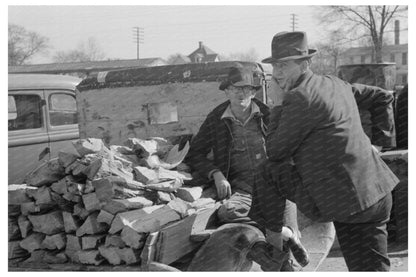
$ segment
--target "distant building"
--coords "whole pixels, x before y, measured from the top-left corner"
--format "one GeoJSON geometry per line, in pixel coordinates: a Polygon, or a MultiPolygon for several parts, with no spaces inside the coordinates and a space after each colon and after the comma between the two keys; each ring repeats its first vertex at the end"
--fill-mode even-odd
{"type": "Polygon", "coordinates": [[[197,63],[214,62],[218,62],[219,60],[219,55],[204,45],[202,41],[199,42],[199,47],[189,55],[188,56],[190,59],[192,63],[197,63]]]}
{"type": "Polygon", "coordinates": [[[187,56],[179,54],[177,55],[176,55],[174,59],[170,62],[170,64],[175,65],[180,64],[184,64],[191,63],[191,59],[187,56]]]}
{"type": "MultiPolygon", "coordinates": [[[[400,33],[399,22],[395,20],[395,44],[383,46],[382,52],[383,62],[391,62],[396,64],[396,85],[405,85],[408,81],[408,44],[400,44],[400,33]]],[[[351,64],[357,64],[374,63],[374,51],[372,47],[357,47],[348,49],[341,55],[340,60],[340,65],[351,64]]]]}
{"type": "Polygon", "coordinates": [[[83,78],[97,72],[104,71],[114,70],[122,68],[135,67],[147,67],[167,65],[166,61],[160,58],[147,58],[145,59],[141,59],[117,60],[97,61],[62,63],[39,64],[27,65],[13,66],[9,66],[8,69],[9,73],[32,73],[55,74],[62,74],[76,76],[83,78]]]}

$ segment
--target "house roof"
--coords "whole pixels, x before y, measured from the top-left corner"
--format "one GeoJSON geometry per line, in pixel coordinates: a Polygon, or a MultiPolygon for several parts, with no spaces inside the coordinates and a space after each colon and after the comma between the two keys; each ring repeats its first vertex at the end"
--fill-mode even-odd
{"type": "Polygon", "coordinates": [[[102,71],[121,68],[134,67],[145,67],[159,65],[165,65],[168,63],[160,58],[147,58],[145,59],[139,59],[119,60],[97,61],[80,62],[62,63],[38,64],[31,65],[9,66],[9,73],[41,73],[64,72],[71,72],[102,71]]]}

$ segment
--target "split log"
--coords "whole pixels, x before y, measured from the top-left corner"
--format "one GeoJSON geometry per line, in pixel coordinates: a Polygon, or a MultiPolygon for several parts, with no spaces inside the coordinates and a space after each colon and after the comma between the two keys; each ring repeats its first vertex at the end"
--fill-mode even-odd
{"type": "Polygon", "coordinates": [[[75,234],[79,237],[83,235],[88,234],[92,235],[97,234],[104,232],[108,230],[108,226],[105,224],[97,222],[97,220],[98,212],[93,212],[95,213],[90,214],[80,228],[79,227],[75,234]]]}
{"type": "Polygon", "coordinates": [[[83,264],[91,264],[96,266],[101,264],[104,260],[99,253],[99,251],[97,250],[80,250],[82,251],[77,251],[76,254],[78,257],[79,262],[83,264]]]}
{"type": "Polygon", "coordinates": [[[32,201],[26,193],[33,190],[37,190],[37,187],[33,187],[25,185],[8,185],[8,204],[11,205],[19,205],[23,203],[31,202],[32,201]]]}
{"type": "Polygon", "coordinates": [[[46,236],[41,245],[42,248],[45,249],[53,250],[57,249],[59,250],[65,248],[66,244],[66,237],[65,233],[59,233],[54,235],[48,236],[46,236]]]}
{"type": "Polygon", "coordinates": [[[193,202],[199,199],[202,195],[203,188],[200,186],[196,186],[198,187],[184,187],[178,188],[177,192],[176,193],[176,197],[188,202],[193,202]]]}
{"type": "Polygon", "coordinates": [[[94,192],[94,188],[92,184],[91,180],[86,180],[86,183],[84,188],[84,192],[85,194],[89,193],[94,192]]]}
{"type": "Polygon", "coordinates": [[[32,225],[31,223],[26,216],[22,215],[18,217],[18,224],[21,234],[23,238],[26,238],[32,230],[32,225]]]}
{"type": "Polygon", "coordinates": [[[68,153],[60,151],[58,154],[58,158],[63,167],[67,167],[81,157],[77,155],[72,153],[68,153]]]}
{"type": "Polygon", "coordinates": [[[31,253],[32,252],[35,250],[40,249],[42,248],[41,244],[45,237],[45,234],[39,233],[33,233],[31,234],[22,240],[20,242],[20,246],[24,249],[31,253]]]}
{"type": "Polygon", "coordinates": [[[25,183],[29,186],[40,187],[44,185],[49,185],[62,179],[65,175],[65,169],[59,162],[58,158],[55,158],[41,165],[37,168],[28,174],[25,178],[25,183]]]}
{"type": "Polygon", "coordinates": [[[158,230],[162,226],[170,222],[176,221],[180,219],[180,215],[174,210],[166,205],[154,205],[156,206],[144,207],[143,209],[135,210],[117,214],[112,223],[109,233],[113,234],[121,230],[125,226],[130,226],[134,230],[138,232],[153,232],[158,230]]]}
{"type": "Polygon", "coordinates": [[[96,249],[98,246],[104,242],[106,235],[104,234],[100,235],[84,236],[81,238],[82,242],[82,250],[92,249],[96,249]]]}
{"type": "Polygon", "coordinates": [[[103,207],[102,209],[114,215],[118,213],[123,212],[130,210],[136,209],[140,209],[144,207],[152,206],[153,202],[143,197],[139,196],[137,197],[126,199],[112,199],[107,202],[103,207]]]}
{"type": "Polygon", "coordinates": [[[80,263],[79,258],[77,254],[77,252],[80,250],[74,251],[76,250],[71,250],[67,248],[66,248],[64,252],[69,261],[71,261],[73,263],[78,264],[80,263]]]}
{"type": "Polygon", "coordinates": [[[112,220],[114,219],[114,215],[104,210],[101,210],[98,215],[97,218],[97,222],[102,223],[104,223],[110,226],[111,226],[112,220]]]}
{"type": "Polygon", "coordinates": [[[51,188],[51,190],[59,194],[64,194],[67,192],[67,188],[69,184],[75,181],[74,177],[71,176],[71,175],[67,175],[69,176],[66,176],[60,180],[52,184],[50,188],[51,188]]]}
{"type": "Polygon", "coordinates": [[[122,230],[121,234],[121,238],[126,245],[130,247],[135,249],[139,249],[143,248],[145,241],[146,236],[145,233],[139,233],[127,226],[125,226],[122,230]]]}
{"type": "Polygon", "coordinates": [[[90,194],[86,194],[82,195],[82,199],[84,204],[85,209],[90,213],[94,211],[100,210],[101,206],[100,202],[98,199],[96,194],[94,193],[88,193],[90,194]]]}
{"type": "Polygon", "coordinates": [[[107,235],[106,238],[105,243],[105,247],[109,247],[113,246],[115,247],[122,248],[126,247],[126,246],[125,242],[121,239],[120,235],[107,235]]]}
{"type": "Polygon", "coordinates": [[[135,179],[136,180],[142,183],[146,184],[151,181],[157,179],[158,179],[158,175],[156,171],[156,170],[141,166],[136,166],[138,167],[134,167],[135,179]]]}
{"type": "Polygon", "coordinates": [[[8,244],[8,259],[11,260],[15,259],[24,258],[30,255],[28,251],[20,246],[20,241],[9,241],[8,244]]]}
{"type": "Polygon", "coordinates": [[[17,240],[17,239],[21,239],[22,237],[18,223],[17,219],[13,217],[8,217],[8,241],[17,240]]]}
{"type": "Polygon", "coordinates": [[[66,250],[75,251],[81,250],[82,249],[81,238],[78,237],[73,235],[67,234],[66,237],[66,250]]]}
{"type": "Polygon", "coordinates": [[[100,246],[98,249],[101,256],[102,256],[112,265],[120,265],[122,261],[116,250],[117,249],[119,248],[115,247],[110,247],[100,246]]]}
{"type": "Polygon", "coordinates": [[[81,196],[74,193],[67,192],[61,196],[65,199],[74,203],[80,203],[82,200],[81,196]]]}
{"type": "Polygon", "coordinates": [[[73,215],[79,217],[77,218],[83,219],[87,218],[89,214],[87,210],[85,209],[81,203],[79,203],[75,205],[73,211],[74,209],[73,215]]]}
{"type": "Polygon", "coordinates": [[[165,204],[169,202],[174,199],[174,197],[172,193],[161,191],[157,191],[158,201],[160,202],[157,204],[165,204]]]}
{"type": "Polygon", "coordinates": [[[64,231],[64,224],[62,214],[62,212],[58,210],[59,211],[54,211],[46,214],[38,215],[29,215],[28,218],[31,223],[32,223],[34,232],[40,232],[49,235],[55,234],[64,231]]]}
{"type": "Polygon", "coordinates": [[[145,188],[159,191],[170,192],[174,192],[179,188],[182,186],[182,182],[178,179],[174,179],[176,180],[172,180],[156,183],[150,183],[145,186],[147,187],[145,188]]]}
{"type": "Polygon", "coordinates": [[[144,191],[142,190],[143,186],[141,183],[135,182],[136,184],[131,183],[129,186],[128,182],[123,178],[117,177],[106,177],[108,178],[99,179],[92,181],[92,185],[94,186],[97,197],[100,201],[105,202],[109,200],[114,198],[123,199],[143,195],[144,191]]]}
{"type": "Polygon", "coordinates": [[[102,151],[106,148],[102,140],[100,139],[92,138],[88,138],[86,139],[81,139],[75,142],[73,142],[73,144],[75,148],[81,157],[83,157],[88,154],[98,153],[102,151]]]}
{"type": "Polygon", "coordinates": [[[156,260],[157,249],[157,245],[159,236],[159,232],[153,232],[148,235],[140,257],[141,257],[141,259],[142,267],[156,260]]]}
{"type": "Polygon", "coordinates": [[[49,252],[49,251],[45,253],[43,261],[49,264],[62,264],[67,262],[68,260],[68,259],[64,252],[49,252]]]}
{"type": "Polygon", "coordinates": [[[63,215],[64,227],[66,233],[71,233],[76,232],[77,229],[81,226],[81,222],[70,213],[65,211],[61,214],[63,215]]]}
{"type": "Polygon", "coordinates": [[[50,188],[46,186],[43,186],[36,190],[31,190],[26,193],[35,200],[35,204],[38,205],[42,204],[53,205],[55,204],[52,198],[50,188]]]}
{"type": "Polygon", "coordinates": [[[122,261],[124,261],[127,265],[134,264],[138,264],[140,261],[140,251],[130,248],[123,248],[119,249],[116,249],[117,254],[118,254],[122,261]]]}
{"type": "Polygon", "coordinates": [[[51,191],[50,193],[53,203],[57,205],[60,210],[73,213],[73,208],[75,204],[75,202],[70,201],[64,198],[59,194],[55,192],[51,191]]]}
{"type": "Polygon", "coordinates": [[[16,217],[20,215],[21,213],[21,206],[19,205],[15,205],[16,204],[12,205],[8,205],[8,215],[11,216],[16,217]]]}
{"type": "Polygon", "coordinates": [[[80,195],[80,196],[84,194],[85,188],[85,184],[80,183],[76,182],[72,182],[68,184],[67,189],[68,192],[76,195],[80,195]]]}

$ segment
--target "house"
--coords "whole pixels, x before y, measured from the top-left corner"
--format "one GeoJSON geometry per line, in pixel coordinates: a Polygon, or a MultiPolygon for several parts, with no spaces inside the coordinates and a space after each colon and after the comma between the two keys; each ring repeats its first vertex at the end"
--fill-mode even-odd
{"type": "Polygon", "coordinates": [[[13,66],[9,66],[8,69],[9,73],[32,73],[55,74],[63,74],[77,76],[83,78],[88,76],[93,73],[97,73],[101,71],[106,71],[118,69],[122,68],[137,67],[147,67],[167,65],[166,61],[160,58],[148,58],[144,59],[140,59],[118,60],[96,61],[61,63],[39,64],[27,65],[13,66]]]}
{"type": "MultiPolygon", "coordinates": [[[[391,62],[396,64],[396,85],[405,85],[408,81],[408,44],[400,44],[400,33],[399,22],[395,21],[395,45],[387,45],[383,46],[382,52],[383,62],[391,62]]],[[[340,65],[355,64],[363,64],[374,63],[374,51],[372,47],[357,47],[348,49],[340,56],[340,65]]]]}
{"type": "Polygon", "coordinates": [[[170,64],[175,65],[180,64],[184,64],[191,63],[191,59],[187,56],[179,54],[174,57],[174,58],[170,63],[170,64]]]}
{"type": "Polygon", "coordinates": [[[202,41],[199,41],[199,47],[189,55],[188,56],[192,63],[197,63],[214,62],[218,62],[219,60],[219,55],[204,45],[202,41]]]}

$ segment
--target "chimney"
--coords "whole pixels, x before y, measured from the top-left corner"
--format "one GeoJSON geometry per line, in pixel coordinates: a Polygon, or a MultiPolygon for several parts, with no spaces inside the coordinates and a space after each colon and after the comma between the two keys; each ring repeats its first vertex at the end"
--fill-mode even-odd
{"type": "Polygon", "coordinates": [[[199,41],[199,49],[202,49],[203,47],[203,42],[201,41],[199,41]]]}
{"type": "Polygon", "coordinates": [[[399,45],[400,43],[400,22],[399,20],[395,20],[395,27],[394,31],[395,37],[395,45],[399,45]]]}

